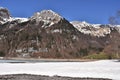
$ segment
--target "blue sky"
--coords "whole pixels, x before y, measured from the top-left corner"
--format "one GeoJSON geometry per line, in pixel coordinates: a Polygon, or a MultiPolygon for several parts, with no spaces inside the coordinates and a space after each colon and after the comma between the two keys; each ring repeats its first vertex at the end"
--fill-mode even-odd
{"type": "Polygon", "coordinates": [[[1,7],[5,7],[8,8],[12,16],[17,17],[29,17],[31,16],[36,12],[46,9],[50,9],[58,13],[67,19],[67,20],[72,21],[77,20],[82,21],[86,21],[90,23],[95,23],[108,24],[108,20],[110,16],[114,16],[116,13],[116,11],[120,10],[120,0],[0,0],[0,5],[1,7]]]}

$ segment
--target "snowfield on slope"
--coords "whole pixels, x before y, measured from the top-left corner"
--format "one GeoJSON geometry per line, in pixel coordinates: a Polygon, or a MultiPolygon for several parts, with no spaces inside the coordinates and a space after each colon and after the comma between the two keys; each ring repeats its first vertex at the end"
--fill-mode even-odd
{"type": "Polygon", "coordinates": [[[29,74],[46,75],[52,76],[55,75],[63,76],[78,77],[84,77],[101,78],[109,78],[115,80],[120,80],[120,61],[114,60],[99,60],[101,61],[85,62],[48,62],[32,63],[0,63],[0,75],[9,74],[29,74]]]}

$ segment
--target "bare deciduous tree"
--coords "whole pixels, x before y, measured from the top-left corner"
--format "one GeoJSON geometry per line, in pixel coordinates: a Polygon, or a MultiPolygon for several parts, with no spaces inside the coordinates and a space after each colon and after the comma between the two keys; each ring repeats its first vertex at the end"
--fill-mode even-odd
{"type": "Polygon", "coordinates": [[[120,24],[120,10],[118,11],[117,11],[115,16],[111,16],[109,19],[109,23],[113,25],[116,25],[120,24]]]}

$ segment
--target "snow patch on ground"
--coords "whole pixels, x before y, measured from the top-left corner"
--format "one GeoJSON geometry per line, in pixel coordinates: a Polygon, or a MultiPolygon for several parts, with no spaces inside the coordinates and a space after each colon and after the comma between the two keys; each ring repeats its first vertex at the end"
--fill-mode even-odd
{"type": "Polygon", "coordinates": [[[120,80],[120,62],[117,62],[117,60],[99,60],[101,61],[85,62],[52,62],[46,63],[48,62],[34,63],[18,63],[20,64],[14,63],[15,64],[9,63],[0,63],[0,75],[7,74],[21,74],[23,73],[30,74],[47,75],[51,76],[56,75],[62,76],[79,77],[85,77],[102,78],[109,78],[115,80],[120,80]]]}
{"type": "Polygon", "coordinates": [[[58,29],[56,29],[50,32],[54,33],[62,33],[62,30],[58,29]]]}

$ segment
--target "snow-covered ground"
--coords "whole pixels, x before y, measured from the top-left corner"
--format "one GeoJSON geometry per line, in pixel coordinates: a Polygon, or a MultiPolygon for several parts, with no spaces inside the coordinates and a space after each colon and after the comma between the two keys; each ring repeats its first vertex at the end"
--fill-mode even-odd
{"type": "Polygon", "coordinates": [[[99,60],[101,61],[85,62],[49,62],[33,63],[0,63],[0,75],[7,74],[20,74],[25,73],[30,74],[47,75],[51,76],[56,75],[63,76],[80,77],[85,77],[102,78],[109,78],[115,80],[120,80],[120,62],[117,62],[117,60],[99,60]]]}

